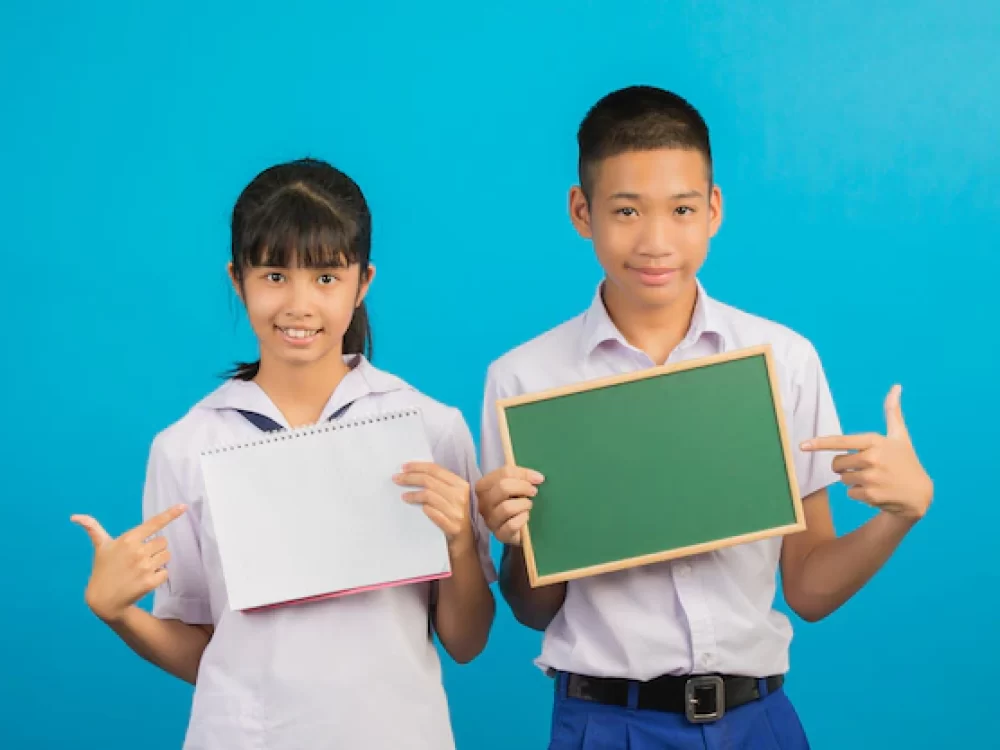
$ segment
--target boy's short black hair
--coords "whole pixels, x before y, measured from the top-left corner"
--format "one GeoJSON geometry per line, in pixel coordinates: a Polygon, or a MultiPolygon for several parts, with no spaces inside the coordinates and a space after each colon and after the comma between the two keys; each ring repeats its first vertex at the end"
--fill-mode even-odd
{"type": "Polygon", "coordinates": [[[671,148],[687,149],[700,152],[705,157],[710,186],[712,182],[712,161],[708,127],[698,111],[687,101],[674,93],[651,86],[631,86],[607,94],[591,108],[580,125],[577,136],[579,151],[579,178],[582,189],[589,199],[594,179],[594,168],[600,161],[626,152],[671,148]]]}

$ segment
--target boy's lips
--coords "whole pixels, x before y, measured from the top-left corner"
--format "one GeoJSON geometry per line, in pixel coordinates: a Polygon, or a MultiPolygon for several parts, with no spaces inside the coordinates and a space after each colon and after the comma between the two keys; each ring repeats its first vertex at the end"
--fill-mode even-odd
{"type": "Polygon", "coordinates": [[[630,270],[636,274],[644,285],[651,286],[657,286],[664,285],[673,279],[679,270],[675,268],[653,267],[630,267],[630,270]]]}

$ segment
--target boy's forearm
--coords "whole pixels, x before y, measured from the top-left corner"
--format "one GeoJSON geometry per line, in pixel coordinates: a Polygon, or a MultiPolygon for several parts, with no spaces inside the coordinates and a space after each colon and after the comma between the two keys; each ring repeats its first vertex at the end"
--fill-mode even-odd
{"type": "Polygon", "coordinates": [[[805,559],[794,592],[786,592],[789,604],[800,616],[809,621],[820,620],[838,609],[863,587],[888,560],[914,523],[883,511],[851,533],[819,544],[805,559]]]}
{"type": "Polygon", "coordinates": [[[518,621],[528,627],[541,631],[545,630],[562,607],[566,594],[566,583],[560,583],[547,586],[532,588],[528,579],[523,549],[518,546],[505,546],[500,573],[500,589],[518,621]]]}
{"type": "Polygon", "coordinates": [[[138,655],[167,672],[191,684],[195,683],[202,655],[211,638],[211,630],[208,626],[190,625],[178,620],[162,620],[136,606],[128,607],[122,619],[107,622],[108,626],[138,655]]]}
{"type": "Polygon", "coordinates": [[[470,540],[468,544],[461,545],[451,556],[452,574],[438,583],[437,599],[434,612],[434,625],[443,646],[456,662],[467,663],[480,654],[485,647],[495,614],[495,601],[485,578],[474,542],[470,540]]]}

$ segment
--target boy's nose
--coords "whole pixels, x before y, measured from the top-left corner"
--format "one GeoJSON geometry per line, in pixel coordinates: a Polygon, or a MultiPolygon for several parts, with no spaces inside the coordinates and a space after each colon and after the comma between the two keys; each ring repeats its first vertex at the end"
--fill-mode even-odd
{"type": "Polygon", "coordinates": [[[675,254],[673,235],[669,221],[654,218],[646,224],[646,231],[643,233],[639,250],[640,254],[649,257],[665,257],[675,254]]]}

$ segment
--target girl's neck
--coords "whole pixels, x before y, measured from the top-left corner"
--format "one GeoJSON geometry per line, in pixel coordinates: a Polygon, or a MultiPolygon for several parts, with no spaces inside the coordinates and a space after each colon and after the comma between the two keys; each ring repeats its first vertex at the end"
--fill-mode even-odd
{"type": "Polygon", "coordinates": [[[668,306],[653,308],[641,308],[622,298],[605,283],[602,296],[609,317],[628,342],[648,355],[656,365],[663,365],[688,332],[697,300],[697,286],[693,284],[682,292],[674,302],[668,306]]]}
{"type": "Polygon", "coordinates": [[[293,428],[318,422],[326,405],[336,388],[351,369],[339,354],[335,356],[331,353],[324,361],[304,366],[291,366],[262,357],[259,371],[254,381],[268,396],[293,428]]]}

